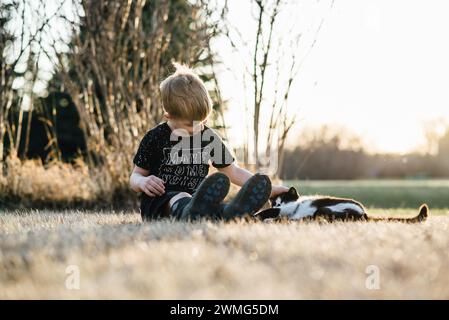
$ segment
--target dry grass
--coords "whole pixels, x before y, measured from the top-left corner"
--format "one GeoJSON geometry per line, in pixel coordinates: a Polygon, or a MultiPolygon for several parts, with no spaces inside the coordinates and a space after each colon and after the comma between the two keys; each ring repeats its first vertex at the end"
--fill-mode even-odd
{"type": "MultiPolygon", "coordinates": [[[[448,210],[437,210],[426,224],[408,225],[396,223],[275,224],[243,223],[216,224],[205,222],[192,224],[166,221],[141,224],[138,213],[71,211],[64,212],[38,211],[0,212],[0,298],[188,298],[294,298],[406,298],[449,298],[449,256],[446,251],[449,246],[449,225],[448,210]],[[65,285],[67,265],[78,265],[80,272],[80,290],[68,290],[65,285]],[[380,269],[380,288],[372,291],[366,287],[367,269],[372,264],[380,269]]],[[[414,214],[414,210],[371,211],[378,213],[414,214]]]]}
{"type": "Polygon", "coordinates": [[[87,208],[126,207],[137,207],[137,198],[128,186],[128,181],[131,170],[123,161],[118,161],[122,158],[111,153],[106,157],[104,165],[96,168],[91,168],[79,158],[72,164],[55,161],[44,164],[39,159],[29,160],[23,160],[10,156],[6,160],[6,170],[0,174],[0,206],[12,208],[43,208],[47,207],[54,208],[87,208]]]}

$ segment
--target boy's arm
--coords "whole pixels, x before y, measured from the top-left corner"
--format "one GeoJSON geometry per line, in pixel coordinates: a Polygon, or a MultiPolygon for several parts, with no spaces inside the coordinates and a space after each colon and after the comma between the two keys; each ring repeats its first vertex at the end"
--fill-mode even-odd
{"type": "Polygon", "coordinates": [[[254,175],[249,171],[245,169],[240,167],[234,162],[233,163],[225,167],[221,168],[217,168],[217,170],[227,175],[232,183],[237,184],[235,185],[241,186],[251,177],[254,175]]]}
{"type": "MultiPolygon", "coordinates": [[[[221,172],[227,175],[232,183],[241,186],[251,177],[254,175],[251,172],[245,169],[240,167],[234,162],[228,166],[221,168],[216,168],[221,172]]],[[[284,192],[286,192],[290,189],[288,187],[279,185],[272,185],[272,191],[270,197],[272,197],[284,192]]]]}
{"type": "Polygon", "coordinates": [[[148,196],[153,197],[157,195],[162,196],[165,192],[165,188],[163,180],[153,175],[150,175],[150,171],[139,167],[135,165],[130,177],[129,183],[132,190],[136,192],[145,192],[148,196]]]}

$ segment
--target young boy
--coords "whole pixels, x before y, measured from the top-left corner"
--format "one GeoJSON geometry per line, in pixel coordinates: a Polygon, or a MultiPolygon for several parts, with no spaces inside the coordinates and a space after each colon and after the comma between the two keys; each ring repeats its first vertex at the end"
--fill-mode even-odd
{"type": "Polygon", "coordinates": [[[171,217],[184,220],[193,220],[201,218],[214,218],[226,220],[257,212],[270,197],[289,190],[285,186],[272,186],[267,175],[253,174],[237,165],[234,158],[217,133],[204,124],[212,110],[212,103],[205,85],[193,71],[186,67],[176,64],[177,71],[162,82],[160,88],[166,121],[147,132],[141,141],[133,161],[135,165],[130,178],[130,187],[137,192],[142,192],[140,209],[143,220],[161,217],[171,217]],[[229,204],[222,203],[229,190],[230,182],[243,187],[229,204]],[[220,171],[207,177],[209,169],[209,162],[220,171]]]}

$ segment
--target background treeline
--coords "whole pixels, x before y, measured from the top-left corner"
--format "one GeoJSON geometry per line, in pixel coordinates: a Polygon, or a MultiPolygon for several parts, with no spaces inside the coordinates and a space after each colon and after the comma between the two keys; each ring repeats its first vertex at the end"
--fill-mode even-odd
{"type": "Polygon", "coordinates": [[[300,145],[286,150],[282,167],[281,178],[286,179],[354,179],[387,178],[438,178],[449,177],[449,129],[435,141],[436,149],[434,153],[425,152],[428,150],[402,155],[396,154],[375,154],[367,152],[363,146],[361,139],[356,136],[348,134],[346,130],[334,130],[325,126],[298,138],[300,145]]]}

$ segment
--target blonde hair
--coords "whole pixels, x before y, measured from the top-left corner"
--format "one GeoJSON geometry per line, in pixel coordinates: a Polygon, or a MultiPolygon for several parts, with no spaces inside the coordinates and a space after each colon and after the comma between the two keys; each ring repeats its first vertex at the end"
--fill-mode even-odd
{"type": "Polygon", "coordinates": [[[212,110],[212,102],[207,89],[206,88],[203,81],[188,67],[177,63],[173,63],[176,69],[175,73],[166,78],[160,85],[161,96],[164,110],[174,118],[177,119],[195,121],[203,121],[208,117],[212,110]]]}

